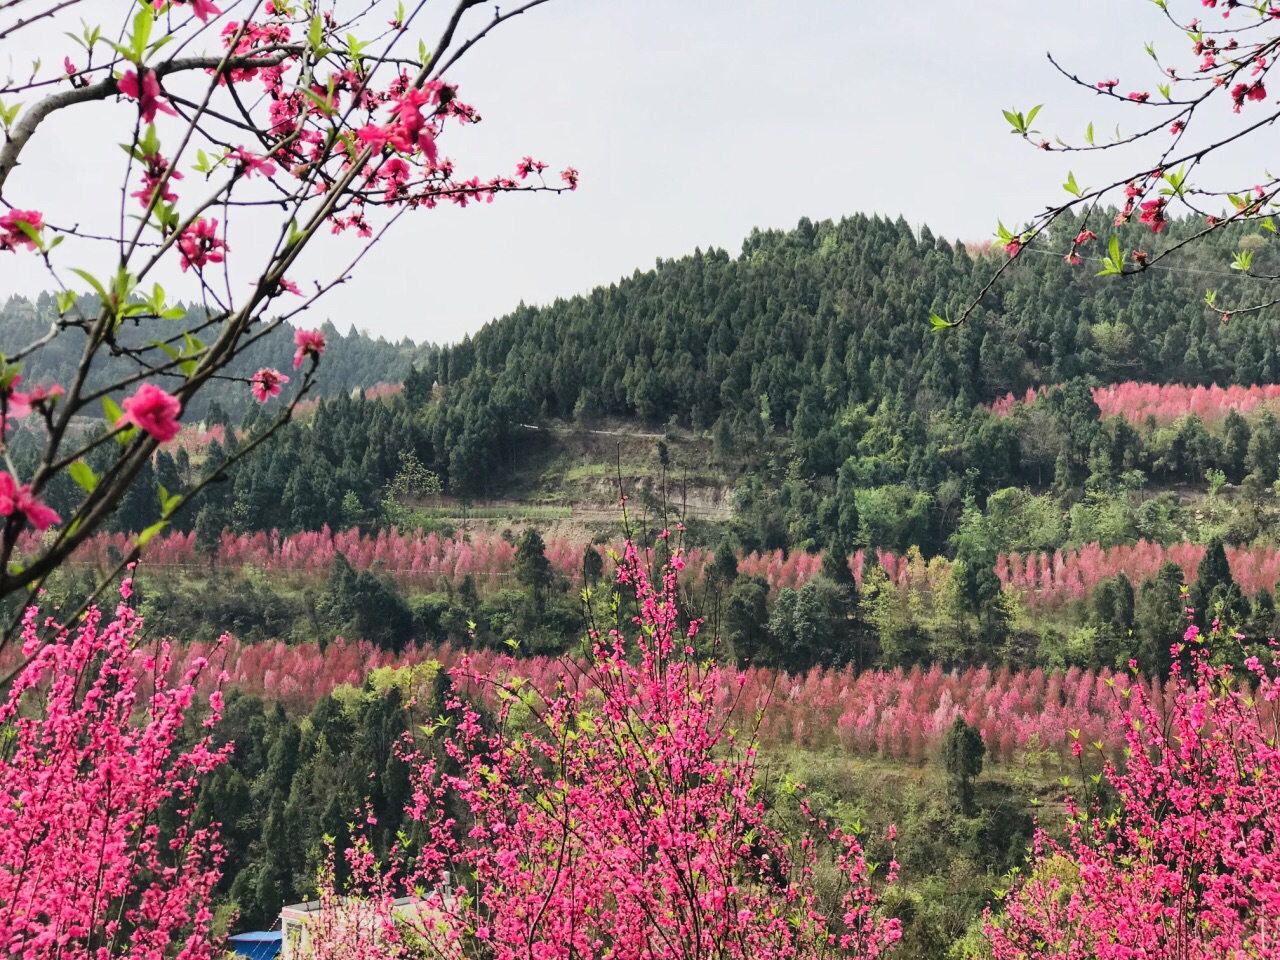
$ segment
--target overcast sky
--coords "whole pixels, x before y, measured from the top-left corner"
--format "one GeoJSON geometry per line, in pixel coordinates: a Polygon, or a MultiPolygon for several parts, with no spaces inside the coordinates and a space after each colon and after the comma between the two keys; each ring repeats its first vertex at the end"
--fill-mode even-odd
{"type": "MultiPolygon", "coordinates": [[[[1182,56],[1177,39],[1147,0],[972,0],[968,3],[836,0],[555,0],[483,41],[451,76],[485,119],[477,128],[449,130],[447,150],[465,171],[505,174],[527,152],[559,169],[570,164],[581,170],[581,186],[574,195],[501,196],[490,206],[412,213],[348,285],[323,302],[315,317],[394,338],[449,342],[517,306],[577,294],[696,248],[724,247],[734,255],[753,226],[791,228],[802,215],[817,220],[861,212],[903,216],[951,239],[990,237],[998,217],[1011,225],[1060,197],[1066,162],[1036,152],[1009,133],[1000,109],[1046,103],[1037,127],[1078,137],[1100,102],[1056,75],[1044,57],[1049,49],[1090,81],[1116,75],[1125,89],[1150,89],[1156,81],[1141,44],[1152,39],[1182,56]]],[[[7,258],[0,265],[0,289],[31,294],[49,284],[7,258]]],[[[91,193],[110,187],[71,178],[58,189],[91,193]]],[[[1083,183],[1090,171],[1076,159],[1075,168],[1083,183]]]]}

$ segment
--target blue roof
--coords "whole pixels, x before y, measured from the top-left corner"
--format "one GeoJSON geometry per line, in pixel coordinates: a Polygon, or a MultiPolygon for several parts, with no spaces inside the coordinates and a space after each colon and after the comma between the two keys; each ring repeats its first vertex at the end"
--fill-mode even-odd
{"type": "Polygon", "coordinates": [[[282,943],[282,931],[256,931],[235,935],[228,938],[235,955],[251,958],[251,960],[272,960],[280,954],[282,943]]]}

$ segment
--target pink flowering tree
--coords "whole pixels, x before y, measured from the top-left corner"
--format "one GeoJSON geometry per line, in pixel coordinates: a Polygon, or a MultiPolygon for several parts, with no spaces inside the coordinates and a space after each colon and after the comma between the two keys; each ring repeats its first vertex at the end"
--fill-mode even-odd
{"type": "MultiPolygon", "coordinates": [[[[29,429],[42,447],[36,466],[21,477],[10,458],[0,465],[0,595],[36,592],[49,574],[113,512],[144,463],[179,432],[184,410],[201,390],[219,379],[239,379],[260,403],[291,391],[275,424],[238,447],[243,457],[288,416],[312,384],[325,343],[321,333],[296,328],[294,369],[232,376],[234,360],[264,337],[285,336],[328,291],[352,278],[360,262],[405,213],[487,201],[504,192],[573,190],[577,171],[548,174],[546,164],[526,157],[482,176],[459,170],[444,152],[449,133],[480,119],[448,77],[457,60],[502,24],[547,1],[528,0],[498,7],[460,0],[425,27],[424,4],[387,0],[323,6],[286,0],[144,0],[121,6],[119,23],[96,21],[111,10],[88,9],[75,0],[0,5],[0,41],[15,55],[39,57],[31,71],[0,82],[0,257],[6,270],[44,271],[56,295],[57,315],[47,332],[0,359],[0,445],[29,429]],[[115,127],[109,142],[81,142],[62,154],[96,179],[115,176],[120,203],[104,211],[69,209],[59,190],[40,185],[40,151],[55,143],[57,125],[95,110],[115,127]],[[65,473],[84,491],[71,516],[59,516],[41,500],[52,481],[65,473]],[[69,383],[34,382],[44,351],[79,356],[69,383]],[[15,549],[23,530],[52,531],[19,558],[15,549]],[[177,284],[188,299],[184,310],[164,288],[177,284]],[[322,262],[317,247],[335,248],[322,262]]],[[[166,518],[227,466],[212,462],[191,489],[155,491],[166,518]]],[[[134,540],[120,565],[131,562],[164,520],[134,540]]]]}
{"type": "MultiPolygon", "coordinates": [[[[617,579],[637,608],[632,627],[591,633],[592,654],[585,666],[566,665],[554,685],[473,673],[466,658],[451,672],[458,691],[497,684],[497,707],[487,719],[455,693],[432,731],[444,741],[436,760],[417,754],[416,794],[409,810],[427,841],[396,852],[402,883],[388,888],[385,870],[358,843],[350,859],[352,882],[342,892],[368,904],[359,915],[381,928],[378,937],[418,956],[617,958],[621,960],[786,957],[876,957],[899,938],[898,923],[879,914],[871,865],[854,835],[811,815],[798,784],[782,784],[777,791],[797,829],[779,830],[767,816],[753,737],[732,731],[717,667],[693,656],[697,623],[683,626],[676,605],[677,550],[659,583],[650,582],[647,563],[629,543],[617,579]],[[839,879],[838,893],[820,898],[815,874],[824,859],[839,879]],[[412,909],[390,905],[396,891],[418,898],[412,909]]],[[[336,937],[369,937],[367,926],[346,932],[339,926],[336,937]]],[[[331,942],[325,956],[353,955],[331,942]]],[[[890,882],[897,866],[890,861],[880,872],[890,882]]],[[[331,886],[325,902],[341,903],[331,886]]]]}
{"type": "MultiPolygon", "coordinates": [[[[172,664],[166,644],[149,653],[138,651],[140,619],[122,603],[111,620],[94,608],[73,632],[60,632],[56,643],[41,643],[39,610],[29,609],[20,634],[29,659],[0,702],[0,948],[6,956],[26,958],[68,957],[213,958],[210,906],[221,858],[215,830],[195,827],[191,819],[198,780],[225,758],[204,739],[184,748],[183,727],[206,662],[192,662],[173,685],[165,681],[172,664]]],[[[216,721],[220,703],[216,690],[209,700],[208,724],[216,721]]]]}
{"type": "MultiPolygon", "coordinates": [[[[1175,666],[1166,691],[1170,707],[1151,702],[1140,684],[1116,693],[1127,731],[1127,758],[1122,768],[1103,755],[1103,780],[1109,789],[1067,806],[1071,817],[1065,842],[1058,843],[1042,832],[1037,836],[1031,874],[1008,895],[1005,916],[988,915],[987,932],[995,960],[1116,960],[1140,957],[1174,957],[1192,960],[1229,957],[1280,958],[1276,927],[1280,912],[1280,747],[1277,737],[1278,655],[1265,664],[1249,657],[1239,674],[1213,665],[1207,648],[1231,641],[1215,635],[1205,645],[1192,625],[1182,651],[1190,666],[1175,666]]],[[[1077,741],[1075,754],[1092,749],[1077,741]]]]}
{"type": "MultiPolygon", "coordinates": [[[[1150,68],[1141,76],[1082,77],[1050,54],[1050,63],[1067,81],[1103,102],[1098,116],[1077,134],[1041,132],[1052,125],[1052,109],[1021,104],[1003,112],[1012,132],[1045,153],[1088,154],[1113,151],[1126,157],[1099,185],[1085,185],[1070,172],[1063,186],[1067,196],[1013,230],[1000,223],[997,242],[1009,256],[980,294],[955,316],[932,315],[934,327],[945,328],[963,322],[1026,246],[1042,238],[1075,267],[1090,262],[1100,276],[1126,276],[1144,272],[1190,244],[1233,225],[1251,224],[1275,234],[1273,215],[1280,199],[1280,180],[1262,151],[1246,174],[1224,173],[1223,160],[1263,148],[1266,135],[1280,116],[1280,108],[1267,85],[1280,53],[1280,5],[1238,0],[1154,0],[1169,29],[1146,45],[1150,68]],[[1150,231],[1151,245],[1127,250],[1117,230],[1130,222],[1150,231]],[[1160,237],[1174,216],[1189,216],[1201,225],[1169,240],[1160,237]],[[1050,229],[1070,215],[1070,230],[1050,229]]],[[[1263,295],[1239,302],[1221,302],[1213,289],[1206,293],[1206,307],[1226,322],[1233,316],[1263,310],[1280,303],[1280,296],[1263,295]]],[[[1277,277],[1254,269],[1252,247],[1235,252],[1229,267],[1273,283],[1277,277]]]]}

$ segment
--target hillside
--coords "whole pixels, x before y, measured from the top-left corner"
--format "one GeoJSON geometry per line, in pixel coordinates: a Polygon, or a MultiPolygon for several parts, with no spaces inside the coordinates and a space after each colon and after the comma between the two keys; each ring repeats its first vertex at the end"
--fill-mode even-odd
{"type": "MultiPolygon", "coordinates": [[[[328,342],[325,373],[318,383],[320,396],[332,396],[381,383],[402,381],[416,363],[425,363],[436,347],[429,345],[418,346],[406,339],[396,344],[359,332],[353,324],[344,336],[331,321],[321,325],[328,342]]],[[[43,337],[57,316],[54,299],[45,293],[34,302],[13,295],[0,306],[0,352],[11,353],[43,337]]],[[[60,383],[71,381],[85,343],[82,331],[71,328],[33,356],[27,365],[25,377],[60,383]]],[[[292,328],[285,326],[250,347],[228,369],[229,375],[247,378],[263,366],[289,370],[293,355],[292,328]]],[[[220,382],[201,392],[188,410],[188,418],[202,419],[213,402],[239,420],[254,402],[243,382],[220,382]]],[[[171,336],[173,325],[159,320],[125,325],[118,334],[123,345],[145,344],[171,336]]],[[[131,371],[123,357],[99,357],[99,364],[90,372],[90,385],[110,383],[131,371]]],[[[89,315],[97,310],[96,296],[84,295],[74,308],[89,315]]]]}
{"type": "MultiPolygon", "coordinates": [[[[1251,280],[1225,269],[1227,249],[1255,245],[1252,237],[1224,234],[1173,270],[1115,282],[1028,247],[962,327],[939,333],[929,328],[928,313],[954,313],[988,281],[1000,260],[893,221],[859,216],[748,236],[739,255],[701,251],[578,297],[539,308],[521,307],[459,343],[439,349],[332,335],[321,381],[332,401],[285,432],[186,513],[188,528],[206,506],[210,528],[288,531],[391,523],[386,497],[407,453],[440,478],[443,496],[405,501],[418,521],[572,521],[574,531],[596,535],[616,518],[618,468],[630,492],[658,491],[665,472],[667,502],[686,505],[710,544],[728,536],[744,550],[874,548],[954,555],[965,510],[986,510],[993,494],[1005,512],[991,550],[1212,538],[1249,542],[1273,529],[1280,436],[1272,390],[1248,388],[1280,381],[1275,346],[1280,320],[1264,312],[1226,324],[1203,301],[1206,282],[1220,282],[1222,300],[1247,295],[1251,280]],[[352,388],[403,379],[403,393],[363,401],[348,397],[352,388]],[[1211,485],[1234,510],[1200,508],[1211,485]]],[[[44,298],[36,305],[10,300],[0,343],[37,330],[51,308],[44,298]]],[[[195,476],[202,456],[157,460],[160,483],[195,476]]],[[[283,337],[244,362],[286,366],[290,346],[283,337]]],[[[231,383],[217,397],[233,413],[248,403],[243,385],[231,383]]],[[[120,519],[120,529],[137,529],[155,511],[143,503],[120,519]]],[[[1175,245],[1190,226],[1176,222],[1156,241],[1175,245]]],[[[59,507],[78,493],[70,486],[50,494],[59,507]]],[[[1135,231],[1126,239],[1149,244],[1153,236],[1135,231]]],[[[1255,269],[1271,270],[1260,250],[1255,269]]]]}

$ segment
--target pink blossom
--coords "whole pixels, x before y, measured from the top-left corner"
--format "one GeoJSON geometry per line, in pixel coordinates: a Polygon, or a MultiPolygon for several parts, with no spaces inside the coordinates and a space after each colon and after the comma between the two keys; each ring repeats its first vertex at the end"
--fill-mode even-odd
{"type": "MultiPolygon", "coordinates": [[[[193,15],[205,23],[210,16],[216,16],[221,14],[221,10],[208,0],[189,0],[189,4],[184,0],[174,0],[175,5],[190,5],[193,15]]],[[[170,0],[153,0],[153,8],[157,11],[161,11],[170,0]]]]}
{"type": "Polygon", "coordinates": [[[142,188],[130,195],[138,199],[144,208],[150,205],[153,193],[160,187],[159,200],[172,204],[178,200],[178,196],[172,189],[172,182],[183,179],[183,175],[180,171],[170,169],[169,161],[158,155],[144,157],[145,166],[142,188]]]}
{"type": "Polygon", "coordinates": [[[282,385],[290,381],[288,377],[271,368],[263,368],[256,373],[251,382],[252,392],[259,403],[265,403],[268,399],[279,395],[282,385]]]}
{"type": "Polygon", "coordinates": [[[517,166],[517,171],[521,180],[526,179],[529,174],[533,173],[540,174],[547,169],[548,164],[535,161],[532,157],[525,156],[517,166]]]}
{"type": "Polygon", "coordinates": [[[125,72],[117,81],[117,88],[122,95],[138,101],[141,121],[148,124],[154,122],[157,111],[173,116],[177,116],[176,110],[161,98],[161,88],[154,71],[145,69],[140,85],[137,73],[132,69],[125,72]]]}
{"type": "Polygon", "coordinates": [[[197,218],[183,233],[178,243],[181,269],[185,272],[189,267],[194,267],[198,270],[211,263],[222,263],[227,246],[217,234],[218,221],[214,219],[197,218]]]}
{"type": "Polygon", "coordinates": [[[427,123],[420,109],[432,99],[430,92],[422,88],[411,87],[394,100],[391,112],[398,120],[389,130],[388,142],[397,150],[403,153],[413,153],[422,150],[429,165],[434,166],[437,161],[437,152],[434,140],[436,133],[434,127],[427,123]]]}
{"type": "Polygon", "coordinates": [[[326,344],[324,335],[320,331],[297,329],[294,338],[297,349],[294,358],[294,366],[295,370],[300,368],[305,357],[309,356],[316,360],[323,354],[326,344]]]}
{"type": "Polygon", "coordinates": [[[135,652],[141,622],[134,611],[121,604],[111,622],[91,608],[75,629],[41,637],[44,620],[33,606],[22,623],[22,651],[29,659],[0,700],[0,724],[9,736],[0,758],[0,797],[5,816],[0,842],[0,937],[9,957],[101,957],[121,955],[147,960],[179,955],[187,960],[212,960],[223,955],[214,942],[209,904],[219,877],[217,832],[191,824],[195,801],[188,788],[228,757],[228,751],[187,733],[184,722],[201,669],[170,671],[174,664],[167,642],[155,644],[156,653],[135,652]],[[170,823],[165,838],[150,828],[163,810],[170,823]]]}
{"type": "Polygon", "coordinates": [[[160,442],[167,442],[177,435],[181,428],[178,418],[181,411],[181,400],[151,383],[143,383],[133,396],[126,398],[122,405],[124,413],[115,423],[117,427],[131,425],[143,430],[160,442]]]}
{"type": "Polygon", "coordinates": [[[1139,218],[1140,222],[1151,226],[1153,233],[1159,233],[1166,227],[1168,222],[1165,216],[1166,198],[1160,197],[1140,204],[1141,213],[1139,218]]]}
{"type": "Polygon", "coordinates": [[[14,209],[0,216],[0,250],[15,250],[22,246],[32,251],[38,249],[37,243],[21,228],[23,224],[38,233],[44,228],[43,215],[38,211],[31,211],[14,209]]]}
{"type": "Polygon", "coordinates": [[[237,167],[243,170],[246,176],[258,175],[269,178],[275,175],[277,168],[268,158],[248,151],[243,146],[235,150],[229,150],[226,157],[236,163],[237,167]]]}
{"type": "Polygon", "coordinates": [[[52,525],[60,522],[60,518],[56,512],[39,501],[32,493],[28,484],[19,486],[11,474],[6,471],[0,473],[0,515],[10,517],[17,515],[23,516],[38,530],[43,531],[52,525]]]}

